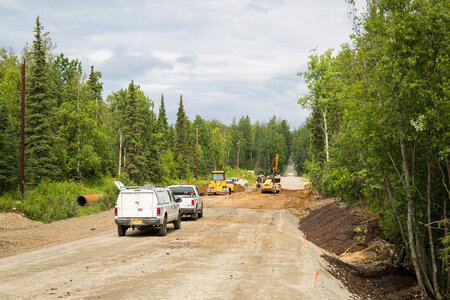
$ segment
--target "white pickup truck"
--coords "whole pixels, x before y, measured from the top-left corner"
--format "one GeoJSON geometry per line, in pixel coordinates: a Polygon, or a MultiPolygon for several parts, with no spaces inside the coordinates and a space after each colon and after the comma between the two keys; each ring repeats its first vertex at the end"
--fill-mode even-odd
{"type": "Polygon", "coordinates": [[[154,187],[150,185],[140,186],[126,187],[119,181],[114,182],[120,191],[117,200],[115,208],[115,222],[118,226],[118,236],[124,236],[128,228],[136,228],[140,229],[144,227],[155,227],[159,228],[159,235],[164,237],[167,233],[167,223],[173,223],[175,229],[179,229],[181,225],[180,205],[181,199],[175,199],[173,195],[169,189],[165,188],[154,187]]]}
{"type": "Polygon", "coordinates": [[[177,199],[181,197],[180,207],[180,211],[181,215],[188,215],[194,220],[196,220],[203,217],[203,201],[201,197],[205,195],[203,193],[199,193],[195,185],[185,185],[181,184],[179,185],[172,185],[167,188],[173,193],[173,194],[177,199]]]}

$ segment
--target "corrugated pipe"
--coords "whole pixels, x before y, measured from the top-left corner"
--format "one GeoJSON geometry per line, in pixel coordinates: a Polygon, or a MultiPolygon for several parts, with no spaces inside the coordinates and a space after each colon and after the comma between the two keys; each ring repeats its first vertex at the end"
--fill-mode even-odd
{"type": "Polygon", "coordinates": [[[97,200],[102,198],[103,196],[104,198],[104,194],[94,194],[92,195],[83,195],[79,196],[77,201],[80,206],[84,206],[88,204],[96,202],[97,200]]]}

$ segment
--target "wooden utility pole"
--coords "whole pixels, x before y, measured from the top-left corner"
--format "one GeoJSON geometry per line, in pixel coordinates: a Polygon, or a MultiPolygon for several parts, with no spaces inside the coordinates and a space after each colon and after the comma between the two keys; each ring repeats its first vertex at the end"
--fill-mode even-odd
{"type": "Polygon", "coordinates": [[[198,181],[198,127],[196,130],[196,181],[198,181]]]}
{"type": "Polygon", "coordinates": [[[238,141],[238,145],[237,160],[237,168],[241,167],[240,166],[240,140],[238,141]]]}
{"type": "Polygon", "coordinates": [[[24,130],[25,126],[25,122],[24,117],[25,119],[25,58],[23,59],[22,70],[22,75],[21,98],[21,118],[20,141],[20,150],[19,148],[20,155],[20,159],[19,182],[19,189],[21,194],[24,195],[24,170],[25,160],[24,151],[25,147],[24,142],[25,134],[24,130]]]}

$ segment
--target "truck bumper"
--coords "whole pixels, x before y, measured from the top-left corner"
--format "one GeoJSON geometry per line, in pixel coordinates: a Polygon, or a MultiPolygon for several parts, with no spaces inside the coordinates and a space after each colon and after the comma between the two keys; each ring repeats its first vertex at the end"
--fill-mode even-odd
{"type": "Polygon", "coordinates": [[[195,212],[195,208],[180,208],[180,214],[183,215],[191,215],[195,212]]]}
{"type": "Polygon", "coordinates": [[[133,218],[135,219],[129,218],[123,218],[119,219],[115,219],[115,223],[118,225],[127,226],[133,226],[137,227],[142,226],[156,226],[161,225],[161,219],[155,219],[157,218],[151,219],[141,219],[133,218]]]}

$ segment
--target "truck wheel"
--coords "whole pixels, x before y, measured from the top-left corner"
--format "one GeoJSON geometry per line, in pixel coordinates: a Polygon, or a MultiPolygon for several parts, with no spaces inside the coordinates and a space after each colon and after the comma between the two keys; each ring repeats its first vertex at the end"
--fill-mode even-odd
{"type": "Polygon", "coordinates": [[[198,218],[202,218],[203,216],[203,205],[202,208],[200,212],[198,214],[198,218]]]}
{"type": "Polygon", "coordinates": [[[191,219],[195,221],[198,219],[198,212],[196,208],[196,212],[195,210],[194,214],[191,215],[191,219]]]}
{"type": "Polygon", "coordinates": [[[125,236],[127,229],[128,228],[122,225],[118,225],[118,235],[121,236],[125,236]]]}
{"type": "Polygon", "coordinates": [[[167,234],[167,216],[165,216],[163,222],[163,223],[159,229],[159,236],[166,236],[167,234]]]}
{"type": "Polygon", "coordinates": [[[174,220],[173,224],[175,229],[180,229],[181,227],[181,216],[179,213],[178,218],[175,222],[174,220]]]}
{"type": "Polygon", "coordinates": [[[230,187],[228,190],[229,195],[231,195],[232,192],[230,187]]]}
{"type": "Polygon", "coordinates": [[[275,194],[276,192],[276,188],[274,185],[272,188],[272,193],[275,194]]]}

